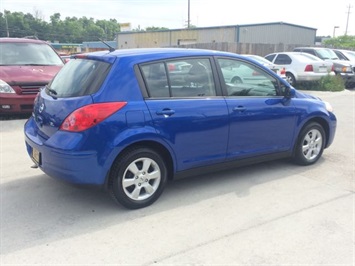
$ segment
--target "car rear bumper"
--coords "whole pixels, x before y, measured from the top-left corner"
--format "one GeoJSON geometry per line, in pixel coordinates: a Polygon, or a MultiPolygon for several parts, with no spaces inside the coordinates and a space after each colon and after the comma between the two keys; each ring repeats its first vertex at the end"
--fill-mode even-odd
{"type": "Polygon", "coordinates": [[[12,114],[27,113],[31,113],[33,109],[34,101],[36,94],[26,95],[20,95],[12,93],[0,93],[0,114],[12,114]]]}
{"type": "MultiPolygon", "coordinates": [[[[28,154],[39,168],[48,175],[54,178],[64,180],[71,183],[85,185],[93,185],[100,186],[104,184],[105,180],[105,175],[103,172],[102,167],[98,164],[97,153],[96,151],[75,151],[65,148],[65,144],[61,147],[53,147],[53,141],[46,141],[37,134],[36,126],[32,117],[26,123],[24,128],[25,132],[25,141],[28,154]],[[34,159],[34,151],[36,151],[38,155],[37,160],[34,159]]],[[[79,142],[83,138],[78,134],[69,140],[71,142],[79,142]]],[[[58,136],[58,139],[62,139],[64,136],[58,136]]]]}
{"type": "Polygon", "coordinates": [[[345,73],[340,73],[339,75],[341,76],[344,82],[344,83],[347,88],[350,87],[355,87],[355,74],[345,73]]]}

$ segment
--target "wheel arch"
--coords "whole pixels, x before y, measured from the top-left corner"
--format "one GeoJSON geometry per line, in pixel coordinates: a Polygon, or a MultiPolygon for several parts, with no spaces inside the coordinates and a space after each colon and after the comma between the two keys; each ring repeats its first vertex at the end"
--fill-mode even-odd
{"type": "Polygon", "coordinates": [[[140,147],[149,148],[158,153],[166,163],[166,165],[168,173],[168,179],[172,181],[174,174],[174,165],[172,155],[168,149],[162,144],[156,141],[152,140],[143,140],[132,143],[121,150],[114,159],[106,176],[105,183],[105,187],[107,188],[109,183],[109,179],[111,171],[111,168],[115,163],[127,150],[136,148],[140,147]]]}
{"type": "Polygon", "coordinates": [[[296,72],[294,70],[290,69],[286,69],[286,75],[288,73],[293,75],[296,81],[298,80],[298,76],[296,72]]]}
{"type": "Polygon", "coordinates": [[[233,76],[231,79],[231,83],[232,82],[235,80],[239,80],[242,84],[243,81],[241,77],[236,75],[237,76],[233,76]]]}
{"type": "Polygon", "coordinates": [[[300,128],[296,137],[296,139],[294,147],[297,145],[297,142],[299,135],[306,126],[313,122],[318,123],[323,129],[325,133],[325,148],[328,147],[330,133],[330,129],[329,124],[324,118],[320,117],[313,117],[304,123],[300,128]]]}

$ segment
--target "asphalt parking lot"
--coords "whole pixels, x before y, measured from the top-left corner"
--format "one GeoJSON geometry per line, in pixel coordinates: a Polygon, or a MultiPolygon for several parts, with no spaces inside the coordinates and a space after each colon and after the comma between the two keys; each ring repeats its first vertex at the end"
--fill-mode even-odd
{"type": "Polygon", "coordinates": [[[23,132],[24,119],[0,120],[0,162],[1,236],[0,265],[7,265],[78,265],[258,265],[355,265],[355,90],[347,90],[342,92],[310,92],[332,103],[339,121],[335,140],[332,146],[326,150],[318,163],[308,167],[301,167],[284,160],[235,169],[203,176],[193,177],[169,183],[161,198],[149,208],[132,211],[117,205],[102,191],[90,188],[76,187],[50,178],[38,169],[30,169],[32,163],[25,151],[23,132]]]}

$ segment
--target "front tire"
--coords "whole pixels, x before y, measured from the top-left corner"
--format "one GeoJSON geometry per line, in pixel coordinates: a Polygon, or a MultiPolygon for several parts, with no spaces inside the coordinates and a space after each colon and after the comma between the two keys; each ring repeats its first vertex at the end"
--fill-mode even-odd
{"type": "Polygon", "coordinates": [[[161,156],[152,149],[141,147],[135,147],[124,152],[113,165],[110,174],[109,191],[113,199],[125,207],[131,209],[136,209],[145,207],[150,205],[159,198],[163,191],[167,181],[167,170],[166,165],[161,156]]]}
{"type": "Polygon", "coordinates": [[[290,85],[295,86],[296,82],[296,80],[293,74],[288,72],[286,74],[286,80],[290,85]]]}
{"type": "Polygon", "coordinates": [[[313,122],[306,125],[302,130],[299,136],[295,149],[295,154],[294,156],[295,162],[301,165],[309,165],[315,163],[321,156],[323,152],[325,144],[325,134],[324,130],[320,124],[313,122]]]}

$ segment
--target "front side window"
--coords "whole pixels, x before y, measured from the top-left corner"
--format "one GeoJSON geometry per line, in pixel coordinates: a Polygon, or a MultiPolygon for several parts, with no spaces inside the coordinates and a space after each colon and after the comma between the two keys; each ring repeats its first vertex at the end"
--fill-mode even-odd
{"type": "Polygon", "coordinates": [[[226,92],[228,96],[276,96],[279,83],[277,79],[256,66],[247,62],[239,60],[228,59],[220,58],[218,61],[225,84],[226,92]]]}
{"type": "Polygon", "coordinates": [[[214,96],[216,95],[215,84],[213,77],[210,60],[206,58],[191,58],[187,59],[171,60],[164,62],[152,63],[141,66],[142,72],[146,85],[148,91],[149,97],[199,97],[214,96]]]}
{"type": "Polygon", "coordinates": [[[42,43],[0,43],[0,65],[63,65],[63,61],[61,59],[49,45],[42,43]]]}

